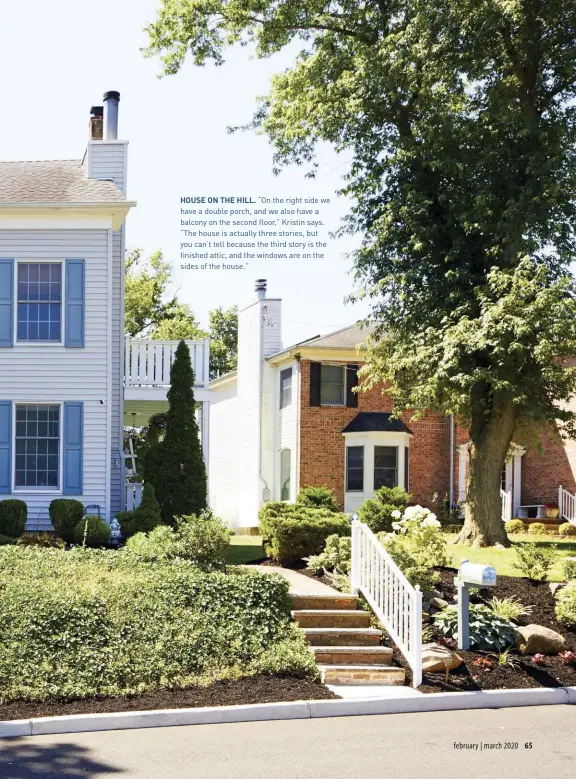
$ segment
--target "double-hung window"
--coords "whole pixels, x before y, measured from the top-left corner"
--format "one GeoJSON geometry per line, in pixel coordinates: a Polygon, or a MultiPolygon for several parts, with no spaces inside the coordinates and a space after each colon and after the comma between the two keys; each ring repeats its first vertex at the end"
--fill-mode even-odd
{"type": "Polygon", "coordinates": [[[387,446],[374,446],[374,489],[375,491],[384,486],[392,488],[398,485],[398,448],[387,446]]]}
{"type": "Polygon", "coordinates": [[[17,340],[32,342],[60,342],[62,338],[62,263],[17,263],[17,340]]]}
{"type": "Polygon", "coordinates": [[[320,377],[320,401],[321,405],[345,405],[346,394],[345,383],[345,366],[335,366],[322,363],[320,377]]]}
{"type": "Polygon", "coordinates": [[[61,425],[59,405],[39,404],[17,404],[15,426],[15,487],[50,488],[58,489],[60,480],[60,435],[61,425]]]}
{"type": "Polygon", "coordinates": [[[289,369],[282,370],[280,374],[280,409],[283,409],[291,404],[292,392],[292,368],[287,368],[289,369]]]}
{"type": "Polygon", "coordinates": [[[346,449],[346,492],[357,491],[362,492],[364,488],[364,446],[348,446],[346,449]]]}

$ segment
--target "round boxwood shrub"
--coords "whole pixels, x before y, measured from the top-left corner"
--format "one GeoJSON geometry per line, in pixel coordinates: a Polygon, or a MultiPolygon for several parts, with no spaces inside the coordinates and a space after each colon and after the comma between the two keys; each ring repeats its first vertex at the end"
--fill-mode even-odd
{"type": "Polygon", "coordinates": [[[375,533],[392,531],[392,524],[395,520],[392,516],[392,512],[398,510],[403,512],[410,502],[411,496],[401,487],[383,487],[375,492],[375,497],[367,500],[361,505],[358,512],[360,521],[366,524],[375,533]]]}
{"type": "Polygon", "coordinates": [[[576,625],[576,582],[573,581],[563,588],[558,591],[556,595],[556,603],[555,612],[559,623],[568,626],[576,625]]]}
{"type": "Polygon", "coordinates": [[[512,519],[505,523],[505,529],[508,534],[516,534],[525,532],[525,526],[522,520],[518,519],[512,519]]]}
{"type": "Polygon", "coordinates": [[[528,527],[528,533],[532,535],[541,535],[546,534],[547,530],[546,525],[542,523],[537,522],[531,523],[528,527]]]}
{"type": "Polygon", "coordinates": [[[559,534],[563,536],[576,536],[576,526],[569,522],[561,524],[558,530],[559,534]]]}
{"type": "Polygon", "coordinates": [[[49,513],[51,522],[57,535],[65,541],[71,544],[74,540],[74,531],[77,525],[82,519],[84,515],[84,506],[81,501],[74,499],[59,498],[52,501],[49,508],[49,513]]]}
{"type": "Polygon", "coordinates": [[[13,538],[19,537],[23,535],[27,518],[27,505],[24,501],[16,499],[7,499],[0,502],[0,534],[13,538]]]}
{"type": "Polygon", "coordinates": [[[296,498],[296,503],[302,505],[312,508],[325,508],[331,511],[338,512],[339,508],[334,492],[325,486],[304,486],[296,498]]]}
{"type": "Polygon", "coordinates": [[[110,535],[110,527],[105,521],[96,515],[87,515],[74,527],[74,543],[78,545],[85,545],[89,547],[101,547],[108,543],[110,535]]]}

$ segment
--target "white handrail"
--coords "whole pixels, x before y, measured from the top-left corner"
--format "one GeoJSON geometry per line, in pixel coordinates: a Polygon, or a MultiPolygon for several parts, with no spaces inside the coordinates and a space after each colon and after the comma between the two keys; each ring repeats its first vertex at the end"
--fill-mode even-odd
{"type": "Polygon", "coordinates": [[[351,588],[354,593],[361,592],[388,633],[400,650],[412,669],[413,687],[418,687],[422,681],[422,592],[411,584],[368,526],[355,519],[352,523],[352,547],[351,588]]]}
{"type": "Polygon", "coordinates": [[[559,518],[564,519],[576,525],[576,496],[563,488],[562,485],[559,485],[558,494],[559,518]]]}
{"type": "Polygon", "coordinates": [[[506,491],[500,488],[501,504],[501,517],[504,522],[509,521],[512,517],[512,491],[510,490],[506,491]]]}

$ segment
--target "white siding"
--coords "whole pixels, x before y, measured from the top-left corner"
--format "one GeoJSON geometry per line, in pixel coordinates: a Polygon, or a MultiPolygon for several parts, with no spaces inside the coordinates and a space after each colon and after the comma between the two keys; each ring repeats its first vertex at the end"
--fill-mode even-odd
{"type": "Polygon", "coordinates": [[[87,158],[88,165],[87,172],[89,177],[100,180],[112,180],[125,195],[126,193],[126,164],[127,143],[122,141],[115,142],[99,141],[91,141],[89,144],[89,152],[87,158]]]}
{"type": "Polygon", "coordinates": [[[295,360],[288,363],[284,363],[277,367],[276,372],[277,399],[276,410],[275,459],[276,466],[275,489],[274,500],[281,500],[280,470],[280,452],[284,449],[290,449],[290,462],[291,488],[290,501],[295,501],[298,489],[298,419],[299,397],[299,362],[295,360]],[[280,373],[288,368],[292,368],[292,394],[291,403],[282,409],[279,408],[280,373]]]}
{"type": "Polygon", "coordinates": [[[209,479],[209,504],[216,514],[227,522],[230,528],[236,527],[238,522],[238,405],[236,381],[212,390],[210,406],[210,440],[208,469],[209,479]]]}
{"type": "MultiPolygon", "coordinates": [[[[79,498],[86,504],[98,504],[106,516],[106,470],[109,465],[106,436],[107,369],[107,261],[108,253],[107,230],[64,230],[10,231],[0,231],[0,256],[18,260],[84,258],[86,263],[86,304],[85,348],[68,349],[63,346],[17,344],[12,348],[0,350],[0,399],[18,402],[47,402],[80,401],[84,402],[84,493],[79,498]]],[[[55,494],[19,491],[13,496],[26,500],[29,508],[29,524],[34,527],[41,526],[48,527],[48,507],[55,494]]]]}

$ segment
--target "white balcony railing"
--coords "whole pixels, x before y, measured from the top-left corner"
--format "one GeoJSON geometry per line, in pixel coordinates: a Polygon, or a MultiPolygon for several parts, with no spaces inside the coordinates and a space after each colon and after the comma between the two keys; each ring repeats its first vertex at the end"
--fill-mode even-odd
{"type": "Polygon", "coordinates": [[[576,525],[576,496],[566,490],[560,485],[558,491],[558,496],[559,516],[561,520],[564,519],[576,525]]]}
{"type": "MultiPolygon", "coordinates": [[[[176,350],[178,346],[179,341],[166,341],[125,338],[125,345],[124,378],[126,387],[168,388],[170,384],[170,372],[176,350]]],[[[209,383],[209,338],[202,341],[186,341],[190,351],[192,367],[194,372],[194,386],[199,387],[207,387],[209,383]]]]}
{"type": "Polygon", "coordinates": [[[509,521],[512,517],[512,491],[510,490],[506,491],[500,488],[501,504],[501,517],[504,522],[509,521]]]}
{"type": "Polygon", "coordinates": [[[128,511],[138,508],[141,502],[143,490],[143,484],[140,483],[125,481],[125,510],[128,511]]]}
{"type": "Polygon", "coordinates": [[[412,670],[414,687],[418,687],[422,681],[422,593],[418,587],[413,587],[367,525],[355,520],[352,523],[352,555],[351,588],[353,592],[361,592],[388,633],[408,662],[412,670]]]}

